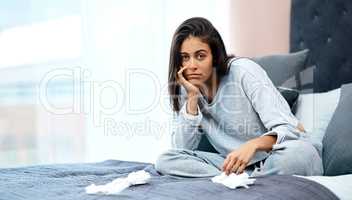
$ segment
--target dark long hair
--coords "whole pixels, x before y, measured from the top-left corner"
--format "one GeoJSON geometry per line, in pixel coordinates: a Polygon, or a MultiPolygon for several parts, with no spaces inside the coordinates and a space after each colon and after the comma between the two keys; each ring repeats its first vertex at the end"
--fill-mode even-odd
{"type": "Polygon", "coordinates": [[[177,28],[173,36],[170,52],[169,66],[168,79],[168,87],[170,98],[170,102],[172,106],[174,111],[178,112],[180,109],[180,85],[176,84],[176,75],[182,63],[180,52],[181,46],[184,40],[190,36],[199,37],[203,42],[208,44],[211,50],[212,55],[213,59],[213,65],[216,69],[217,74],[219,81],[227,72],[227,67],[228,61],[234,56],[227,55],[224,43],[220,35],[211,22],[204,18],[199,17],[195,17],[186,20],[177,28]]]}

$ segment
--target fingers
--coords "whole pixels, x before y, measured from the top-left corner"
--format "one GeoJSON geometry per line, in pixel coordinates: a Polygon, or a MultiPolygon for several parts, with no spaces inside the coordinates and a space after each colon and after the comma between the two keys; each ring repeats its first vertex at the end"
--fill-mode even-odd
{"type": "Polygon", "coordinates": [[[184,83],[182,82],[186,81],[183,75],[183,71],[189,67],[182,67],[181,65],[181,69],[177,72],[176,80],[181,83],[184,83]]]}
{"type": "Polygon", "coordinates": [[[247,165],[248,162],[247,162],[242,159],[240,159],[236,157],[232,156],[228,156],[225,160],[222,168],[222,172],[223,170],[227,176],[228,175],[233,172],[237,174],[238,174],[242,173],[245,169],[247,165]]]}
{"type": "Polygon", "coordinates": [[[224,171],[227,176],[230,172],[229,171],[229,169],[232,169],[233,163],[234,162],[231,155],[228,155],[224,161],[222,169],[223,173],[224,171]]]}
{"type": "Polygon", "coordinates": [[[227,165],[229,164],[230,160],[229,158],[226,158],[224,161],[222,168],[222,171],[226,172],[227,165]]]}
{"type": "Polygon", "coordinates": [[[179,72],[182,71],[183,71],[188,68],[190,67],[187,66],[180,66],[179,72]]]}
{"type": "Polygon", "coordinates": [[[236,172],[234,173],[239,174],[237,172],[239,168],[242,164],[243,163],[239,160],[237,160],[235,164],[234,163],[232,170],[231,168],[231,172],[236,172]]]}
{"type": "Polygon", "coordinates": [[[182,74],[184,70],[188,68],[189,67],[185,67],[181,66],[178,72],[177,71],[178,75],[182,75],[183,77],[183,74],[182,74]]]}
{"type": "Polygon", "coordinates": [[[236,174],[240,174],[243,173],[246,167],[246,164],[242,164],[238,169],[236,172],[236,174]]]}
{"type": "Polygon", "coordinates": [[[176,79],[177,83],[183,86],[184,86],[188,93],[197,94],[199,93],[199,88],[184,78],[183,74],[184,70],[185,70],[190,67],[181,67],[181,69],[177,72],[176,79]]]}
{"type": "Polygon", "coordinates": [[[225,167],[224,171],[226,175],[229,175],[232,171],[233,166],[234,166],[237,161],[237,158],[235,157],[230,157],[227,159],[229,159],[228,163],[225,167]]]}

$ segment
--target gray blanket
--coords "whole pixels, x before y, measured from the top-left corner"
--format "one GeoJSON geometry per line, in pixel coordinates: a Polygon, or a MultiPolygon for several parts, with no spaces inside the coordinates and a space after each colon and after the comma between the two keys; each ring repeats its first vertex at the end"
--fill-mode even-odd
{"type": "Polygon", "coordinates": [[[240,199],[244,199],[248,200],[255,199],[269,199],[273,200],[280,199],[308,199],[331,200],[338,199],[334,194],[323,186],[315,182],[294,176],[286,176],[280,175],[257,178],[256,182],[249,189],[241,188],[234,190],[227,188],[220,184],[215,184],[208,178],[180,178],[168,176],[162,176],[154,169],[153,164],[112,160],[98,163],[72,164],[64,164],[46,165],[16,168],[8,168],[0,169],[0,200],[7,200],[31,199],[35,200],[56,199],[74,200],[87,199],[172,199],[187,200],[202,199],[206,200],[219,199],[229,199],[233,200],[240,199]],[[120,194],[108,196],[102,195],[89,195],[85,193],[85,187],[92,183],[99,184],[105,184],[119,177],[125,177],[128,173],[142,169],[147,171],[152,174],[151,181],[144,185],[133,186],[124,190],[120,194]]]}

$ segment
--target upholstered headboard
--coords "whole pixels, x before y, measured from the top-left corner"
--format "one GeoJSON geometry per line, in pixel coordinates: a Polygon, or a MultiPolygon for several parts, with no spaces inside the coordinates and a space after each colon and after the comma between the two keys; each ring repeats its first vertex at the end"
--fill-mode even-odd
{"type": "Polygon", "coordinates": [[[314,92],[321,92],[326,91],[340,87],[342,84],[352,82],[352,0],[292,0],[291,15],[291,30],[290,51],[293,52],[307,48],[310,50],[307,66],[315,66],[313,73],[313,82],[310,86],[314,92]]]}

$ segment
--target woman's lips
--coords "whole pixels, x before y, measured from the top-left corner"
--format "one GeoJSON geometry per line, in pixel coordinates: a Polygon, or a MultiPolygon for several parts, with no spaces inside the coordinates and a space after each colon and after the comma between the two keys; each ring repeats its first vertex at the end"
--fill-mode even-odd
{"type": "Polygon", "coordinates": [[[197,79],[201,78],[201,74],[190,74],[186,76],[190,79],[197,79]]]}

